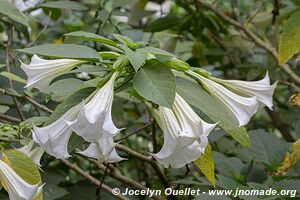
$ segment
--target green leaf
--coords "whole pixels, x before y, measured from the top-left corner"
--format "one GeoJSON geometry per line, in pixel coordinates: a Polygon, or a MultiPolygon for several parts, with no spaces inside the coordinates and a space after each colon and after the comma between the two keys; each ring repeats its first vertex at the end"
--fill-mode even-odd
{"type": "Polygon", "coordinates": [[[224,130],[228,133],[238,142],[244,146],[246,147],[250,147],[251,145],[250,139],[246,129],[245,127],[239,127],[241,128],[237,128],[233,130],[224,130]]]}
{"type": "Polygon", "coordinates": [[[5,113],[9,110],[9,106],[1,105],[0,106],[0,113],[5,113]]]}
{"type": "Polygon", "coordinates": [[[72,107],[76,105],[81,102],[92,93],[95,89],[90,87],[89,88],[85,88],[80,90],[76,92],[70,96],[55,108],[54,112],[51,115],[45,124],[45,125],[49,125],[50,124],[61,117],[62,115],[72,107]]]}
{"type": "Polygon", "coordinates": [[[44,187],[44,200],[54,200],[59,199],[64,196],[68,194],[69,192],[63,188],[57,186],[53,184],[46,184],[44,187]]]}
{"type": "Polygon", "coordinates": [[[206,91],[205,89],[195,82],[186,79],[181,77],[177,77],[177,91],[186,101],[199,109],[215,122],[219,122],[218,125],[233,137],[237,141],[246,147],[250,147],[250,140],[245,128],[239,126],[238,122],[233,114],[229,110],[228,108],[215,98],[206,91]]]}
{"type": "Polygon", "coordinates": [[[160,18],[152,22],[146,27],[145,31],[152,32],[157,32],[161,31],[175,27],[177,27],[180,23],[182,19],[179,18],[179,17],[168,15],[168,16],[160,18]]]}
{"type": "Polygon", "coordinates": [[[68,97],[70,95],[75,92],[80,88],[83,83],[81,80],[73,78],[64,78],[66,79],[59,80],[50,85],[49,90],[50,95],[51,93],[51,99],[58,102],[62,101],[68,97]]]}
{"type": "Polygon", "coordinates": [[[212,184],[215,188],[216,181],[215,176],[215,172],[214,161],[213,159],[211,146],[208,144],[203,155],[202,155],[195,161],[194,162],[199,168],[202,172],[212,184]]]}
{"type": "Polygon", "coordinates": [[[129,37],[118,34],[113,34],[114,37],[120,42],[127,45],[128,46],[134,45],[134,41],[130,38],[129,37]]]}
{"type": "MultiPolygon", "coordinates": [[[[41,176],[37,167],[35,163],[29,157],[22,153],[16,150],[12,149],[8,150],[5,150],[5,156],[3,157],[3,161],[9,165],[17,174],[27,182],[30,184],[34,185],[39,183],[42,184],[41,176]]],[[[42,192],[41,195],[36,198],[36,200],[41,200],[43,199],[42,192]]]]}
{"type": "Polygon", "coordinates": [[[299,52],[300,48],[300,36],[299,38],[300,32],[300,9],[299,11],[295,12],[288,20],[286,24],[284,25],[282,33],[280,34],[279,47],[279,64],[281,65],[285,63],[295,54],[299,52]]]}
{"type": "Polygon", "coordinates": [[[123,49],[125,50],[125,54],[126,54],[131,64],[135,70],[136,71],[138,71],[141,66],[143,65],[147,58],[147,53],[143,52],[141,52],[138,50],[134,51],[128,48],[123,49]]]}
{"type": "Polygon", "coordinates": [[[285,152],[285,150],[288,150],[288,144],[284,142],[284,141],[280,139],[274,134],[270,134],[266,132],[263,130],[255,130],[249,132],[250,137],[252,145],[251,149],[250,150],[250,155],[257,161],[259,161],[270,166],[274,165],[275,164],[279,164],[282,160],[282,158],[285,152]]]}
{"type": "Polygon", "coordinates": [[[73,32],[69,33],[63,35],[65,36],[76,37],[92,41],[98,42],[103,44],[110,45],[116,47],[118,47],[119,48],[117,43],[111,40],[96,34],[82,31],[74,31],[76,32],[73,32]]]}
{"type": "Polygon", "coordinates": [[[26,26],[29,26],[27,19],[27,17],[22,13],[13,5],[7,0],[0,0],[0,13],[4,15],[5,15],[13,20],[26,26]]]}
{"type": "Polygon", "coordinates": [[[17,51],[30,54],[35,54],[52,57],[57,58],[69,58],[87,60],[97,60],[101,58],[98,54],[97,51],[91,48],[82,45],[68,44],[47,44],[45,45],[37,46],[29,48],[21,49],[17,49],[17,51]]]}
{"type": "Polygon", "coordinates": [[[50,1],[52,2],[48,2],[40,5],[40,7],[52,8],[65,9],[69,9],[76,10],[80,11],[87,10],[87,7],[86,7],[82,4],[78,2],[70,1],[50,1]]]}
{"type": "Polygon", "coordinates": [[[222,188],[232,190],[236,191],[235,190],[238,188],[242,189],[245,188],[244,186],[239,183],[235,180],[231,178],[224,176],[220,175],[216,175],[218,179],[218,185],[222,188]]]}
{"type": "Polygon", "coordinates": [[[27,81],[24,79],[12,73],[8,72],[1,72],[0,75],[5,77],[9,79],[11,79],[20,83],[26,84],[27,81]]]}
{"type": "Polygon", "coordinates": [[[179,18],[175,16],[170,16],[170,15],[165,17],[159,18],[151,23],[146,27],[145,31],[152,32],[157,32],[161,31],[175,27],[180,23],[182,19],[179,18]]]}
{"type": "Polygon", "coordinates": [[[76,73],[85,72],[93,75],[97,75],[110,72],[111,70],[111,68],[106,67],[102,66],[98,66],[89,64],[82,64],[81,66],[76,69],[73,70],[68,73],[76,73]]]}
{"type": "Polygon", "coordinates": [[[159,55],[163,55],[169,57],[175,57],[172,53],[168,53],[170,52],[157,48],[148,46],[143,48],[138,49],[140,52],[151,53],[155,55],[155,56],[159,55]]]}
{"type": "Polygon", "coordinates": [[[153,59],[147,62],[134,76],[133,85],[137,92],[143,97],[161,106],[171,108],[173,104],[175,97],[176,83],[175,78],[170,68],[164,64],[157,60],[153,59]]]}

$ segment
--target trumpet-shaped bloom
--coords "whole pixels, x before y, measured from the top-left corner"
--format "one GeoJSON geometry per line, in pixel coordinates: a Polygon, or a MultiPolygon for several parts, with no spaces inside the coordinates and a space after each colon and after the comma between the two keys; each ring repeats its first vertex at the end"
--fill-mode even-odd
{"type": "Polygon", "coordinates": [[[108,137],[110,138],[102,138],[96,143],[91,143],[87,149],[81,152],[77,152],[87,157],[93,158],[97,159],[99,164],[103,163],[101,162],[111,163],[118,162],[124,159],[118,155],[115,148],[116,144],[114,142],[112,137],[108,137]]]}
{"type": "Polygon", "coordinates": [[[21,62],[21,67],[27,75],[28,76],[27,83],[26,87],[32,88],[36,88],[43,92],[47,92],[48,90],[49,85],[53,79],[69,71],[79,64],[80,64],[86,61],[84,61],[71,59],[63,59],[47,60],[39,58],[37,55],[33,55],[33,56],[29,65],[25,64],[21,62]]]}
{"type": "Polygon", "coordinates": [[[41,191],[43,186],[39,186],[39,184],[33,185],[32,185],[28,183],[19,176],[11,167],[1,160],[0,161],[0,175],[1,183],[5,185],[6,189],[8,192],[10,199],[11,200],[31,200],[37,197],[41,191]]]}
{"type": "Polygon", "coordinates": [[[256,81],[250,81],[230,80],[225,80],[214,78],[212,79],[214,80],[233,90],[247,96],[257,96],[259,102],[260,102],[261,106],[266,106],[272,109],[273,103],[273,99],[272,97],[274,93],[274,91],[278,83],[274,83],[272,86],[270,83],[270,79],[268,74],[267,72],[265,76],[262,80],[256,81]]]}
{"type": "Polygon", "coordinates": [[[26,0],[28,1],[22,0],[10,0],[11,3],[15,3],[13,4],[22,12],[23,12],[29,9],[35,7],[39,2],[40,4],[41,0],[26,0]]]}
{"type": "Polygon", "coordinates": [[[23,153],[32,159],[36,164],[36,165],[40,167],[41,166],[40,163],[41,158],[44,153],[44,149],[40,147],[37,147],[33,149],[34,142],[33,140],[29,142],[29,144],[17,149],[15,149],[23,153]]]}
{"type": "Polygon", "coordinates": [[[58,158],[65,159],[69,157],[71,157],[70,156],[67,150],[68,142],[71,136],[72,132],[72,131],[69,127],[66,121],[73,120],[75,119],[79,112],[82,104],[78,104],[69,110],[62,116],[57,120],[51,124],[47,126],[40,128],[35,126],[33,132],[33,140],[37,143],[49,154],[58,158]]]}
{"type": "Polygon", "coordinates": [[[114,94],[114,83],[117,77],[118,73],[116,71],[112,76],[108,82],[101,88],[97,92],[93,98],[85,105],[81,109],[77,119],[73,121],[69,121],[68,124],[72,130],[87,141],[93,143],[97,143],[101,138],[106,137],[111,137],[118,133],[122,129],[119,129],[115,126],[113,121],[111,112],[114,94]]]}
{"type": "Polygon", "coordinates": [[[187,103],[180,95],[176,94],[176,97],[172,109],[167,108],[163,107],[159,107],[155,114],[156,119],[159,125],[162,129],[164,136],[164,143],[162,149],[157,153],[153,155],[158,161],[166,167],[170,166],[174,168],[179,168],[195,160],[203,153],[205,148],[208,143],[207,137],[216,124],[210,124],[203,121],[192,109],[187,103]]]}
{"type": "Polygon", "coordinates": [[[208,91],[214,96],[224,103],[235,116],[238,121],[240,126],[246,125],[249,121],[252,116],[257,112],[259,104],[258,105],[258,100],[256,96],[248,97],[244,97],[237,94],[229,90],[223,86],[215,82],[196,73],[191,71],[189,71],[189,75],[190,74],[199,80],[208,91]]]}

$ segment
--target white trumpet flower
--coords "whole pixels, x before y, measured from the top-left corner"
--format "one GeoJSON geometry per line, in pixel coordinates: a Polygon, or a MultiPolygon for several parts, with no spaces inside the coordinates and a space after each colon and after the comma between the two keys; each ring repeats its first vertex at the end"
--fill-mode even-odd
{"type": "Polygon", "coordinates": [[[21,12],[23,12],[29,9],[35,7],[39,2],[40,4],[41,0],[26,0],[28,1],[22,0],[10,0],[10,2],[14,4],[21,12]]]}
{"type": "Polygon", "coordinates": [[[61,75],[69,71],[78,65],[82,63],[87,62],[86,61],[70,59],[61,59],[47,60],[39,58],[37,55],[33,55],[33,56],[29,65],[25,64],[21,62],[21,67],[27,75],[28,76],[27,81],[27,85],[24,87],[32,88],[36,88],[43,92],[47,92],[50,84],[52,80],[61,75]]]}
{"type": "Polygon", "coordinates": [[[117,154],[115,147],[116,145],[116,143],[114,143],[112,136],[108,138],[102,138],[96,143],[91,143],[87,149],[77,153],[79,153],[87,157],[94,158],[98,160],[98,164],[100,164],[104,162],[109,163],[119,162],[120,161],[125,159],[121,157],[117,154]]]}
{"type": "Polygon", "coordinates": [[[106,137],[111,137],[118,133],[121,129],[117,128],[114,124],[111,112],[114,94],[114,83],[118,75],[118,72],[115,72],[107,83],[101,88],[97,92],[93,98],[85,105],[81,109],[77,119],[73,121],[68,120],[68,124],[71,129],[77,134],[82,137],[87,141],[93,143],[97,143],[101,138],[106,137]]]}
{"type": "Polygon", "coordinates": [[[257,112],[259,104],[258,102],[258,98],[256,96],[248,97],[244,97],[237,94],[229,90],[223,86],[211,80],[192,71],[189,71],[189,74],[193,76],[199,80],[202,84],[211,94],[217,98],[229,108],[229,109],[234,115],[239,123],[239,127],[247,124],[252,116],[257,112]]]}
{"type": "Polygon", "coordinates": [[[32,200],[37,197],[40,193],[42,189],[43,186],[39,186],[39,184],[33,185],[32,185],[28,183],[19,176],[11,167],[1,160],[0,161],[0,176],[1,182],[5,187],[9,195],[10,200],[32,200]]]}
{"type": "Polygon", "coordinates": [[[164,143],[162,149],[157,153],[153,155],[158,161],[166,167],[170,166],[174,168],[179,168],[197,159],[200,155],[204,153],[205,148],[208,143],[207,136],[216,125],[217,124],[210,124],[203,121],[192,109],[187,103],[180,95],[176,94],[175,100],[172,109],[167,108],[163,107],[159,107],[155,114],[155,117],[164,134],[164,143]]]}
{"type": "Polygon", "coordinates": [[[23,146],[23,147],[15,149],[23,153],[32,159],[36,165],[40,167],[41,166],[40,163],[41,158],[44,153],[44,149],[40,147],[37,147],[33,149],[32,150],[34,143],[33,139],[32,141],[30,141],[28,145],[23,146]]]}
{"type": "Polygon", "coordinates": [[[72,132],[72,131],[69,127],[66,121],[73,120],[76,118],[79,112],[82,105],[78,104],[70,109],[62,116],[57,120],[51,124],[47,126],[41,128],[34,126],[33,133],[33,140],[37,143],[49,154],[58,158],[62,159],[66,159],[70,156],[67,149],[69,139],[70,139],[72,132]]]}
{"type": "Polygon", "coordinates": [[[262,80],[256,81],[250,81],[230,80],[224,80],[215,78],[211,79],[222,84],[228,88],[243,95],[248,96],[257,96],[258,100],[260,103],[260,107],[266,106],[272,109],[273,105],[273,99],[272,97],[274,93],[274,91],[277,85],[277,82],[272,85],[270,83],[270,79],[268,74],[267,72],[265,76],[262,80]]]}

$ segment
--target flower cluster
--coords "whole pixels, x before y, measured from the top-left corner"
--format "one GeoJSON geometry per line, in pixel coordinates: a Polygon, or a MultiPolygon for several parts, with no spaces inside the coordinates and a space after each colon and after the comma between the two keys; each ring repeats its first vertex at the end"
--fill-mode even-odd
{"type": "MultiPolygon", "coordinates": [[[[68,152],[68,142],[73,132],[80,136],[91,145],[85,150],[78,153],[88,157],[96,158],[99,163],[104,162],[112,163],[124,160],[117,153],[115,149],[116,144],[113,139],[122,129],[117,128],[113,122],[111,113],[114,94],[114,84],[120,72],[114,71],[107,82],[100,88],[82,102],[70,109],[56,121],[51,124],[44,127],[38,127],[34,126],[33,133],[33,138],[47,153],[61,159],[66,159],[70,156],[68,152]]],[[[163,132],[164,138],[164,143],[160,151],[153,155],[158,161],[166,167],[178,168],[196,160],[203,153],[208,142],[208,135],[217,124],[210,124],[202,120],[179,94],[176,94],[175,100],[171,109],[164,107],[152,108],[155,118],[163,132]]],[[[267,74],[263,80],[250,82],[233,80],[224,80],[213,77],[206,73],[189,70],[185,73],[197,80],[215,97],[219,100],[232,112],[240,126],[246,125],[250,119],[260,107],[265,106],[272,108],[272,96],[277,83],[271,85],[267,74]]],[[[44,60],[34,55],[30,64],[26,65],[22,63],[22,68],[28,76],[28,83],[25,87],[34,87],[46,92],[51,81],[58,76],[72,69],[84,61],[68,59],[44,60]]]]}
{"type": "MultiPolygon", "coordinates": [[[[77,152],[85,156],[97,159],[99,164],[103,162],[110,163],[122,161],[124,159],[119,156],[115,148],[116,144],[113,139],[122,129],[116,127],[112,119],[112,107],[114,96],[114,89],[115,83],[120,73],[120,67],[113,67],[113,71],[110,74],[109,80],[100,88],[96,89],[91,95],[78,104],[72,107],[58,119],[49,125],[42,127],[33,126],[33,140],[41,146],[32,150],[33,142],[18,150],[30,156],[39,167],[40,165],[40,159],[44,151],[51,155],[61,159],[66,159],[70,157],[68,150],[68,143],[73,132],[84,139],[90,145],[83,151],[77,152]]],[[[150,106],[157,123],[161,129],[164,137],[164,144],[159,152],[152,154],[155,159],[165,167],[179,168],[189,163],[194,161],[203,154],[208,143],[208,136],[217,124],[208,123],[201,119],[184,99],[183,97],[176,93],[174,102],[171,108],[160,106],[150,106]]],[[[213,77],[208,72],[186,69],[187,63],[183,63],[185,67],[183,71],[189,76],[197,80],[209,93],[220,101],[234,115],[240,127],[246,125],[250,119],[261,107],[266,106],[272,109],[272,97],[276,87],[276,83],[271,86],[268,74],[260,81],[252,81],[224,80],[213,77]]],[[[50,82],[57,77],[71,70],[85,61],[80,60],[68,59],[44,60],[34,55],[29,65],[22,63],[21,67],[28,76],[27,85],[24,87],[36,88],[43,92],[47,92],[50,82]]],[[[5,163],[0,160],[0,178],[7,188],[11,199],[31,199],[37,196],[41,190],[41,186],[28,184],[21,178],[5,163]]],[[[176,62],[175,58],[168,63],[173,66],[172,62],[176,62]]],[[[182,62],[179,62],[181,70],[182,62]]]]}
{"type": "Polygon", "coordinates": [[[95,158],[100,162],[106,162],[110,163],[119,161],[123,159],[117,154],[113,140],[113,137],[122,130],[116,127],[112,119],[111,112],[114,94],[114,83],[119,73],[115,72],[107,83],[101,88],[96,91],[88,98],[88,102],[84,103],[84,102],[77,105],[68,110],[64,115],[50,125],[40,128],[35,126],[33,130],[33,139],[49,154],[61,159],[66,159],[70,156],[68,152],[68,142],[73,132],[82,137],[87,142],[91,143],[89,147],[85,151],[79,152],[83,155],[95,158]]]}

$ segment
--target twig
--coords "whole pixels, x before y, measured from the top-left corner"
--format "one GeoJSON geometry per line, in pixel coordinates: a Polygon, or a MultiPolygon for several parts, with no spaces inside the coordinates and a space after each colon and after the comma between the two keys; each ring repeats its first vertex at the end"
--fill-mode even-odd
{"type": "MultiPolygon", "coordinates": [[[[107,174],[112,177],[118,180],[127,185],[129,185],[133,187],[134,188],[141,190],[147,190],[148,188],[133,180],[129,178],[119,174],[111,170],[107,170],[107,174]]],[[[93,159],[89,159],[90,161],[96,165],[103,171],[104,171],[108,168],[103,165],[98,165],[97,161],[93,159]]],[[[156,200],[163,200],[165,199],[159,196],[153,196],[152,198],[156,200]]]]}
{"type": "Polygon", "coordinates": [[[28,96],[25,96],[26,101],[27,100],[35,106],[40,109],[51,114],[52,112],[53,114],[53,111],[47,107],[35,101],[35,100],[28,96]]]}
{"type": "Polygon", "coordinates": [[[279,116],[278,113],[267,108],[265,108],[265,109],[269,115],[272,120],[272,121],[274,125],[281,133],[284,139],[288,142],[294,142],[295,140],[288,130],[288,124],[287,124],[284,122],[282,120],[279,116]]]}
{"type": "Polygon", "coordinates": [[[153,152],[154,153],[156,153],[158,149],[157,146],[156,131],[156,126],[155,119],[152,125],[152,132],[151,130],[152,134],[151,133],[152,138],[153,152]]]}
{"type": "Polygon", "coordinates": [[[138,128],[132,132],[122,138],[115,140],[115,142],[119,142],[123,141],[128,138],[147,128],[153,124],[153,119],[151,119],[150,122],[138,128]]]}
{"type": "Polygon", "coordinates": [[[101,189],[104,182],[104,180],[106,176],[107,172],[109,168],[109,163],[108,163],[105,170],[104,169],[104,173],[101,179],[101,181],[99,187],[97,188],[96,195],[96,200],[101,200],[101,189]]]}
{"type": "Polygon", "coordinates": [[[51,114],[52,112],[53,114],[53,111],[47,107],[37,102],[33,99],[30,97],[26,95],[21,95],[14,92],[5,90],[1,88],[0,87],[0,92],[6,95],[7,95],[18,98],[24,98],[34,105],[35,106],[40,109],[51,114]]]}
{"type": "MultiPolygon", "coordinates": [[[[75,164],[72,163],[66,160],[61,160],[62,162],[63,163],[71,169],[73,170],[83,177],[88,180],[92,183],[98,186],[100,186],[100,181],[95,178],[89,174],[90,173],[84,171],[75,164]]],[[[102,188],[106,191],[112,194],[113,194],[112,191],[113,189],[105,184],[103,182],[102,184],[102,188]]],[[[130,200],[121,194],[117,194],[119,195],[113,195],[117,198],[121,200],[130,200]]]]}
{"type": "MultiPolygon", "coordinates": [[[[10,59],[9,61],[10,55],[10,51],[12,46],[13,34],[13,27],[11,23],[8,26],[8,41],[5,52],[6,54],[6,66],[7,72],[11,73],[10,66],[10,59]]],[[[20,106],[19,108],[19,103],[17,99],[18,98],[12,97],[18,113],[21,119],[21,120],[25,120],[25,118],[22,112],[20,106]]],[[[13,84],[12,79],[9,78],[8,81],[9,81],[9,85],[10,89],[13,89],[13,84]]]]}
{"type": "MultiPolygon", "coordinates": [[[[170,186],[164,174],[160,168],[159,167],[157,163],[156,162],[152,162],[154,163],[151,163],[151,165],[157,174],[159,178],[164,186],[166,188],[170,187],[170,186]]],[[[175,198],[174,196],[173,198],[175,198]]]]}
{"type": "Polygon", "coordinates": [[[155,163],[151,156],[148,156],[148,157],[131,149],[123,145],[119,144],[118,145],[117,143],[116,148],[127,153],[128,154],[133,156],[148,163],[153,163],[153,162],[155,163]]]}
{"type": "Polygon", "coordinates": [[[272,12],[273,16],[272,19],[272,24],[274,24],[276,20],[276,18],[280,13],[279,14],[280,10],[279,0],[274,0],[274,8],[272,12]]]}
{"type": "Polygon", "coordinates": [[[117,143],[116,148],[127,153],[128,154],[133,156],[150,164],[152,164],[151,165],[166,188],[169,187],[168,181],[166,180],[165,176],[155,161],[150,155],[150,157],[144,156],[144,155],[137,152],[127,147],[117,143]]]}
{"type": "MultiPolygon", "coordinates": [[[[259,46],[267,51],[275,60],[278,64],[279,58],[279,57],[278,53],[275,48],[274,48],[270,46],[247,27],[242,23],[239,22],[229,17],[221,11],[209,4],[201,0],[195,0],[195,2],[198,7],[202,7],[206,9],[211,11],[221,18],[224,21],[228,23],[241,30],[259,46]]],[[[298,84],[300,84],[300,78],[287,64],[279,65],[279,67],[287,74],[298,84]]]]}
{"type": "Polygon", "coordinates": [[[3,120],[9,121],[14,123],[18,123],[22,121],[21,120],[17,118],[10,116],[0,113],[0,119],[5,119],[3,120]]]}
{"type": "Polygon", "coordinates": [[[264,4],[265,4],[265,0],[260,0],[262,1],[258,2],[258,5],[256,9],[252,12],[248,18],[247,17],[244,23],[247,24],[251,22],[257,15],[261,9],[264,4]]]}
{"type": "Polygon", "coordinates": [[[32,42],[27,45],[27,48],[32,46],[35,45],[35,44],[39,38],[47,29],[51,21],[52,13],[53,12],[49,11],[49,19],[44,26],[42,30],[38,33],[36,37],[32,42]]]}

